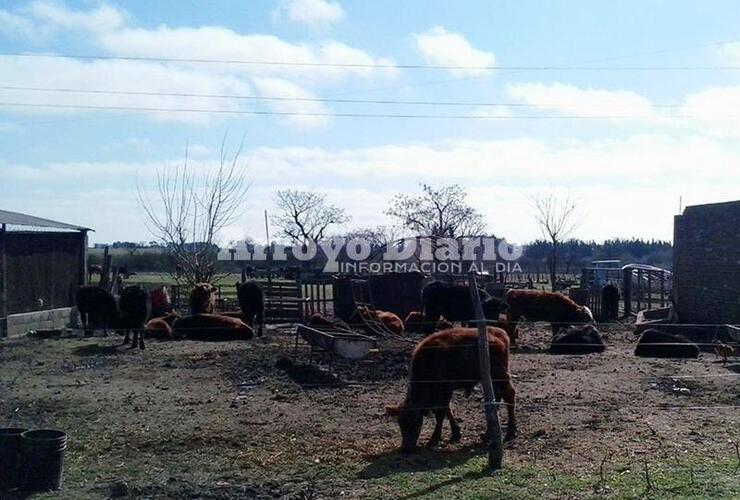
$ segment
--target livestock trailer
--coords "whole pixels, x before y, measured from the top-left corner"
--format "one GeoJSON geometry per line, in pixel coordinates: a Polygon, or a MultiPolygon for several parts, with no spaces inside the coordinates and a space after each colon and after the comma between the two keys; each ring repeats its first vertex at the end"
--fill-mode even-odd
{"type": "Polygon", "coordinates": [[[32,329],[63,327],[71,320],[75,289],[86,283],[87,238],[88,228],[14,212],[0,210],[0,337],[22,333],[32,329]]]}

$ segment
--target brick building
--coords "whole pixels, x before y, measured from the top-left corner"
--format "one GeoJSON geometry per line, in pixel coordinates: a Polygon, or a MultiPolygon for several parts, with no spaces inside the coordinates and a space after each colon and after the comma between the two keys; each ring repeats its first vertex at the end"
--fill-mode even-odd
{"type": "Polygon", "coordinates": [[[673,292],[680,322],[700,323],[740,324],[740,201],[728,202],[686,207],[682,215],[675,216],[674,229],[673,271],[674,277],[673,292]]]}

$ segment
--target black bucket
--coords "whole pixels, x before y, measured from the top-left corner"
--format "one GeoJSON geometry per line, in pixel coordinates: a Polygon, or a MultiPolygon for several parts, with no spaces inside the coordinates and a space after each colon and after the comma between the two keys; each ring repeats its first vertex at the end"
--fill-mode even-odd
{"type": "Polygon", "coordinates": [[[22,443],[21,435],[27,429],[19,428],[0,428],[0,492],[18,488],[23,486],[21,479],[22,476],[20,466],[21,443],[22,443]]]}
{"type": "Polygon", "coordinates": [[[47,491],[60,489],[62,484],[63,459],[67,444],[67,435],[63,431],[55,430],[32,430],[22,433],[23,448],[22,455],[23,469],[25,473],[24,489],[31,491],[47,491]]]}

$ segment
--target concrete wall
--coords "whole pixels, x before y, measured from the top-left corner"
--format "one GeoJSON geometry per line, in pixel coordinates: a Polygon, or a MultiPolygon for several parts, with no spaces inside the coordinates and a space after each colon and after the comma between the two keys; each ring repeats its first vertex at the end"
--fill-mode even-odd
{"type": "Polygon", "coordinates": [[[24,335],[32,330],[60,329],[66,327],[75,322],[77,317],[76,308],[69,307],[50,310],[16,314],[7,316],[7,336],[10,337],[24,335]]]}
{"type": "Polygon", "coordinates": [[[687,207],[682,215],[676,216],[674,222],[674,236],[673,265],[674,277],[673,292],[680,322],[697,323],[717,323],[740,324],[740,201],[731,202],[687,207]]]}

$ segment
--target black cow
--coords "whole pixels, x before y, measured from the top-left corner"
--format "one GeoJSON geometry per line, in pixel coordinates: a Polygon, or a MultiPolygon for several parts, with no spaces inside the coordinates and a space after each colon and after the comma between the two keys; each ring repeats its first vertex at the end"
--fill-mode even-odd
{"type": "Polygon", "coordinates": [[[130,334],[133,330],[133,337],[131,348],[139,347],[144,350],[144,337],[143,330],[151,311],[151,303],[149,293],[141,287],[137,285],[125,287],[121,292],[119,300],[119,306],[121,314],[121,321],[120,325],[125,331],[124,345],[128,344],[130,334]]]}
{"type": "Polygon", "coordinates": [[[618,319],[620,294],[619,289],[614,284],[608,283],[601,289],[601,315],[604,321],[612,321],[618,319]]]}
{"type": "MultiPolygon", "coordinates": [[[[440,316],[451,322],[467,322],[473,320],[475,316],[468,286],[460,284],[447,284],[436,281],[430,283],[422,289],[423,317],[423,333],[428,334],[433,333],[440,316]]],[[[506,309],[504,302],[497,298],[490,295],[484,289],[479,289],[479,295],[481,299],[484,318],[495,321],[499,319],[499,314],[506,309]]]]}
{"type": "Polygon", "coordinates": [[[256,331],[258,336],[262,336],[264,321],[264,294],[260,285],[254,281],[248,281],[243,283],[236,283],[237,295],[242,313],[242,317],[246,324],[256,331]]]}
{"type": "Polygon", "coordinates": [[[96,286],[83,286],[78,288],[75,294],[75,302],[84,327],[85,335],[90,335],[95,328],[103,328],[107,334],[107,328],[117,328],[120,322],[120,314],[115,299],[111,293],[103,289],[96,286]]]}

